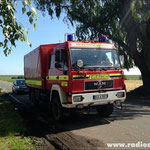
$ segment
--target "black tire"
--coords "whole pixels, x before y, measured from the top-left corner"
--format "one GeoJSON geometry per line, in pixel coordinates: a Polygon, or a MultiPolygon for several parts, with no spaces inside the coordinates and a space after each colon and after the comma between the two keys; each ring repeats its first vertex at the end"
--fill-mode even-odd
{"type": "Polygon", "coordinates": [[[97,111],[100,116],[103,117],[108,117],[112,114],[114,109],[113,104],[106,104],[108,105],[104,105],[97,107],[97,111]]]}
{"type": "Polygon", "coordinates": [[[29,95],[30,98],[33,104],[33,106],[37,108],[39,105],[39,101],[36,99],[34,90],[31,90],[30,94],[29,95]]]}
{"type": "Polygon", "coordinates": [[[16,90],[13,92],[16,94],[18,94],[18,91],[16,90]]]}
{"type": "Polygon", "coordinates": [[[56,122],[60,122],[63,121],[63,109],[61,105],[60,100],[58,95],[54,95],[52,98],[51,107],[52,114],[54,119],[56,122]]]}

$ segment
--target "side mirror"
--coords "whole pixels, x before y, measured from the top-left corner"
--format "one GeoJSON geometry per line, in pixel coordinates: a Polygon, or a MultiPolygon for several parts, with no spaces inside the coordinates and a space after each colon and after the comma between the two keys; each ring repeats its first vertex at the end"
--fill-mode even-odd
{"type": "Polygon", "coordinates": [[[78,61],[77,59],[77,65],[79,68],[83,67],[83,61],[79,59],[78,61]]]}
{"type": "Polygon", "coordinates": [[[59,63],[55,63],[55,68],[61,68],[61,64],[59,63]]]}

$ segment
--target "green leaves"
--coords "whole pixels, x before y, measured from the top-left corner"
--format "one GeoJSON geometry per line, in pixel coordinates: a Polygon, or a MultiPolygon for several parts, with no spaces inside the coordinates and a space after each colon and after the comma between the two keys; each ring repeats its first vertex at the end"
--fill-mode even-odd
{"type": "Polygon", "coordinates": [[[29,17],[29,21],[32,25],[33,21],[33,18],[31,17],[29,17]]]}
{"type": "Polygon", "coordinates": [[[2,41],[1,43],[0,41],[0,47],[4,46],[3,45],[2,41]]]}
{"type": "MultiPolygon", "coordinates": [[[[30,47],[31,45],[27,37],[28,31],[28,30],[23,27],[18,21],[17,23],[17,18],[15,17],[15,13],[18,13],[15,8],[14,6],[15,4],[17,8],[17,0],[1,0],[0,3],[0,27],[2,30],[3,34],[3,38],[0,38],[0,46],[3,50],[3,51],[6,56],[11,53],[12,47],[16,47],[16,41],[18,40],[22,42],[26,42],[30,47]]],[[[31,0],[23,0],[22,3],[22,14],[27,15],[29,18],[29,23],[33,25],[33,29],[35,30],[36,26],[36,22],[38,19],[38,17],[35,8],[33,8],[31,0]]]]}
{"type": "Polygon", "coordinates": [[[32,13],[30,12],[32,11],[29,11],[26,13],[28,16],[29,18],[32,13]]]}
{"type": "Polygon", "coordinates": [[[33,30],[36,30],[36,24],[34,22],[33,26],[33,30]]]}
{"type": "Polygon", "coordinates": [[[76,34],[79,40],[87,39],[93,39],[101,34],[109,35],[109,37],[115,44],[119,48],[119,52],[124,58],[124,63],[127,68],[131,67],[135,64],[139,64],[141,58],[135,58],[143,54],[143,51],[146,52],[146,55],[141,57],[150,64],[150,48],[145,48],[150,42],[150,22],[150,6],[150,0],[91,0],[68,0],[70,1],[64,0],[34,0],[37,8],[38,9],[45,13],[46,11],[52,18],[55,14],[58,19],[62,11],[65,12],[66,15],[64,20],[67,22],[68,21],[73,25],[75,22],[76,26],[76,34]]]}
{"type": "Polygon", "coordinates": [[[22,9],[22,10],[23,15],[26,11],[26,8],[24,6],[22,9]]]}

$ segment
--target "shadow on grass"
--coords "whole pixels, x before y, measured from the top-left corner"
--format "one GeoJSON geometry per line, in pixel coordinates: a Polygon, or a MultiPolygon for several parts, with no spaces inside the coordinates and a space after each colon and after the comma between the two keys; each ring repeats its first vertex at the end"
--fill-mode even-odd
{"type": "Polygon", "coordinates": [[[18,108],[17,109],[18,114],[20,114],[26,127],[28,131],[26,136],[31,136],[42,137],[46,135],[47,134],[54,134],[72,130],[77,129],[85,128],[95,126],[107,124],[111,123],[110,122],[100,117],[97,113],[95,109],[91,109],[86,111],[80,111],[80,110],[75,112],[70,116],[68,112],[65,113],[65,117],[63,122],[59,123],[56,123],[53,119],[52,115],[49,110],[48,106],[46,102],[40,102],[40,107],[38,108],[34,108],[33,106],[26,95],[12,95],[16,97],[17,97],[18,101],[19,99],[21,103],[18,103],[16,102],[11,98],[7,95],[4,96],[12,100],[14,108],[18,108]]]}
{"type": "MultiPolygon", "coordinates": [[[[68,149],[76,149],[80,147],[80,148],[91,149],[95,149],[100,146],[104,147],[104,145],[101,141],[97,140],[90,140],[84,137],[78,136],[69,131],[73,129],[79,128],[83,128],[100,125],[107,124],[110,122],[105,120],[104,120],[97,115],[96,115],[92,113],[90,111],[88,115],[82,114],[76,114],[72,117],[66,117],[64,122],[60,123],[56,123],[52,118],[52,116],[50,112],[49,111],[47,103],[45,103],[41,102],[39,108],[34,108],[32,104],[25,98],[28,98],[27,95],[14,95],[12,96],[16,96],[18,100],[22,103],[18,103],[9,97],[9,99],[13,102],[14,108],[17,108],[17,113],[21,116],[23,120],[22,124],[24,123],[27,130],[26,134],[23,135],[26,136],[33,137],[31,138],[35,141],[35,145],[38,146],[38,144],[46,149],[61,149],[59,150],[68,149]]],[[[8,95],[5,95],[5,98],[8,98],[8,95]]],[[[16,129],[12,130],[16,132],[16,129]]],[[[21,130],[17,132],[21,133],[21,130]]]]}
{"type": "Polygon", "coordinates": [[[132,89],[129,93],[128,91],[128,96],[136,97],[143,98],[150,98],[150,89],[148,89],[142,86],[141,86],[137,88],[133,90],[132,89]]]}
{"type": "Polygon", "coordinates": [[[0,135],[1,137],[6,136],[23,135],[25,132],[26,131],[24,127],[23,126],[23,120],[18,113],[15,112],[13,106],[9,100],[5,98],[4,99],[4,94],[0,93],[0,135]]]}

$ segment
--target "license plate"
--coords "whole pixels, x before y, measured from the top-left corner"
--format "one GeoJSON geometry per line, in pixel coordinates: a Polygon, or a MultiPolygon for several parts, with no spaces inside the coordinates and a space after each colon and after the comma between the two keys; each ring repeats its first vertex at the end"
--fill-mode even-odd
{"type": "Polygon", "coordinates": [[[93,96],[93,100],[97,100],[106,99],[108,98],[108,94],[103,94],[99,95],[95,95],[93,96]]]}

